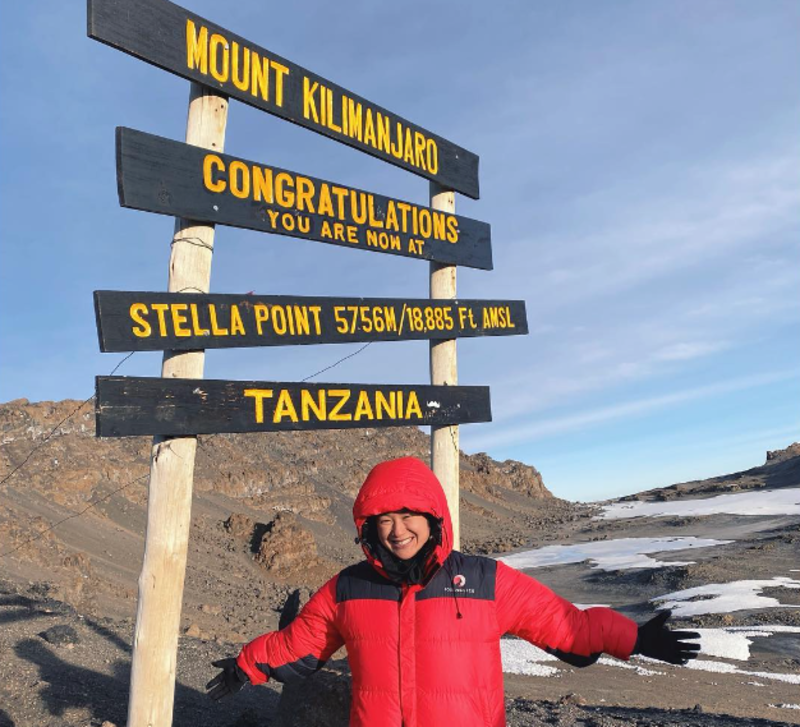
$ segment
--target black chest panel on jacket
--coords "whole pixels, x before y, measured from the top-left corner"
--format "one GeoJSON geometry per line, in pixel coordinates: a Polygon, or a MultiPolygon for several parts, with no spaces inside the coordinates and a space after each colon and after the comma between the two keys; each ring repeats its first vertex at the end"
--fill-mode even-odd
{"type": "MultiPolygon", "coordinates": [[[[416,601],[434,598],[455,598],[490,600],[495,599],[496,561],[490,558],[466,555],[453,550],[445,563],[437,572],[425,588],[416,593],[416,601]]],[[[336,586],[336,602],[340,603],[352,600],[385,600],[398,602],[402,591],[397,585],[380,575],[366,560],[344,569],[339,575],[336,586]]]]}
{"type": "Polygon", "coordinates": [[[339,575],[336,585],[336,602],[341,603],[346,601],[359,599],[399,601],[401,591],[399,587],[379,574],[367,560],[345,568],[339,575]]]}
{"type": "Polygon", "coordinates": [[[434,598],[449,598],[491,600],[495,600],[496,561],[490,558],[478,556],[465,555],[457,551],[452,551],[445,563],[438,571],[428,585],[416,594],[416,601],[434,598]]]}

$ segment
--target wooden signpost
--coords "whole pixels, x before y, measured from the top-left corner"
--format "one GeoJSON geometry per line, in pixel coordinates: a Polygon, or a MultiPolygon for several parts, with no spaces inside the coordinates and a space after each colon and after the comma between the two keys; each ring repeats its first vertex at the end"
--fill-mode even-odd
{"type": "Polygon", "coordinates": [[[98,377],[96,391],[97,436],[153,435],[146,535],[134,637],[128,727],[162,727],[172,722],[177,644],[188,543],[197,433],[431,425],[431,465],[444,487],[453,520],[455,547],[459,547],[458,424],[492,421],[488,387],[457,386],[456,338],[526,334],[527,320],[523,301],[456,300],[456,265],[492,270],[490,227],[485,223],[455,215],[455,191],[478,199],[478,156],[231,32],[165,0],[88,0],[88,36],[192,81],[186,144],[124,128],[117,129],[117,176],[121,205],[176,217],[167,293],[95,291],[98,337],[102,351],[165,350],[161,378],[98,377]],[[430,261],[430,300],[209,294],[210,268],[216,223],[430,261]],[[222,153],[229,96],[422,176],[430,181],[430,207],[421,206],[222,153]],[[205,348],[429,339],[431,385],[384,385],[208,380],[203,378],[205,348]]]}
{"type": "Polygon", "coordinates": [[[524,335],[528,330],[524,301],[354,298],[139,292],[96,291],[94,297],[100,348],[104,352],[201,349],[430,339],[435,340],[469,337],[524,335]]]}
{"type": "Polygon", "coordinates": [[[485,223],[289,171],[188,145],[126,128],[117,128],[117,176],[120,204],[125,207],[307,239],[358,249],[450,263],[485,269],[492,269],[490,226],[485,223]]]}
{"type": "Polygon", "coordinates": [[[88,35],[93,38],[175,74],[215,89],[228,96],[322,134],[476,199],[479,195],[478,156],[261,47],[167,0],[88,0],[88,35]]]}
{"type": "Polygon", "coordinates": [[[491,421],[488,387],[463,387],[412,385],[381,385],[170,379],[131,377],[97,377],[96,394],[97,435],[105,438],[151,434],[178,436],[200,434],[433,425],[491,421]]]}

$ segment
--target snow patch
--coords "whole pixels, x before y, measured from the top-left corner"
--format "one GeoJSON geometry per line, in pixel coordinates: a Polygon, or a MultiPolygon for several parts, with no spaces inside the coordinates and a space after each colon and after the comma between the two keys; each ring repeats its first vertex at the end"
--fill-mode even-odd
{"type": "Polygon", "coordinates": [[[800,488],[785,488],[778,490],[756,491],[722,495],[705,499],[678,500],[669,502],[618,502],[603,507],[603,512],[597,519],[614,519],[643,517],[692,516],[696,517],[715,514],[726,514],[755,516],[800,515],[800,488]]]}
{"type": "Polygon", "coordinates": [[[693,562],[664,562],[648,557],[647,554],[652,553],[714,546],[727,544],[734,541],[724,541],[687,536],[683,537],[639,538],[626,538],[567,545],[552,545],[497,558],[508,565],[521,570],[533,568],[590,561],[593,568],[609,571],[637,568],[654,568],[658,567],[687,565],[693,562]]]}
{"type": "Polygon", "coordinates": [[[559,661],[556,657],[540,649],[525,641],[503,638],[500,642],[503,673],[508,673],[543,677],[560,676],[560,669],[543,664],[543,662],[559,661]]]}
{"type": "Polygon", "coordinates": [[[784,577],[774,577],[770,580],[744,580],[721,584],[709,584],[670,593],[651,599],[660,608],[671,609],[676,617],[681,617],[717,613],[725,613],[744,610],[783,607],[796,608],[800,607],[780,603],[778,599],[761,595],[764,588],[775,588],[779,587],[796,590],[800,588],[800,580],[784,577]]]}
{"type": "Polygon", "coordinates": [[[743,670],[734,665],[723,662],[696,659],[687,663],[686,668],[714,673],[742,675],[778,681],[791,684],[800,684],[800,674],[791,674],[751,671],[743,670]]]}
{"type": "Polygon", "coordinates": [[[750,648],[753,638],[759,637],[766,638],[778,633],[785,633],[800,634],[800,627],[780,625],[760,625],[751,627],[746,626],[711,629],[697,628],[693,630],[700,634],[701,653],[706,656],[712,656],[741,661],[747,661],[750,657],[750,648]]]}

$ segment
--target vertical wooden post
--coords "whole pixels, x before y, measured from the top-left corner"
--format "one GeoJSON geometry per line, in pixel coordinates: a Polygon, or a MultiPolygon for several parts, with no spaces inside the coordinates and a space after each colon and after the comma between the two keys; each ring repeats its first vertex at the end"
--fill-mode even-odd
{"type": "MultiPolygon", "coordinates": [[[[190,525],[194,466],[197,442],[196,437],[167,438],[155,436],[152,447],[144,557],[139,583],[137,615],[133,646],[132,668],[127,727],[167,727],[172,724],[178,639],[190,525]]],[[[209,292],[215,226],[177,219],[170,260],[168,291],[173,292],[209,292]]],[[[191,83],[186,143],[223,152],[228,106],[228,99],[199,84],[191,83]]],[[[166,351],[163,359],[162,378],[203,378],[204,351],[176,352],[166,351]]]]}
{"type": "MultiPolygon", "coordinates": [[[[455,550],[460,547],[459,486],[459,427],[455,426],[431,427],[431,467],[443,486],[452,518],[455,550]]],[[[455,339],[437,341],[430,340],[430,361],[431,383],[435,385],[457,385],[457,356],[455,339]]],[[[456,266],[430,262],[430,297],[434,299],[454,299],[456,295],[456,266]]],[[[445,189],[435,182],[430,182],[430,207],[455,214],[455,192],[445,189]]]]}

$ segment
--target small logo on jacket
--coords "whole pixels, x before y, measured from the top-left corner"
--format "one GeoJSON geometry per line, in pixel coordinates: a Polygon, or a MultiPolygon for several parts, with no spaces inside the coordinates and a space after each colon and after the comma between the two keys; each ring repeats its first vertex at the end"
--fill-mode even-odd
{"type": "Polygon", "coordinates": [[[459,574],[453,577],[453,585],[457,588],[463,588],[466,583],[466,579],[464,575],[459,574]]]}

